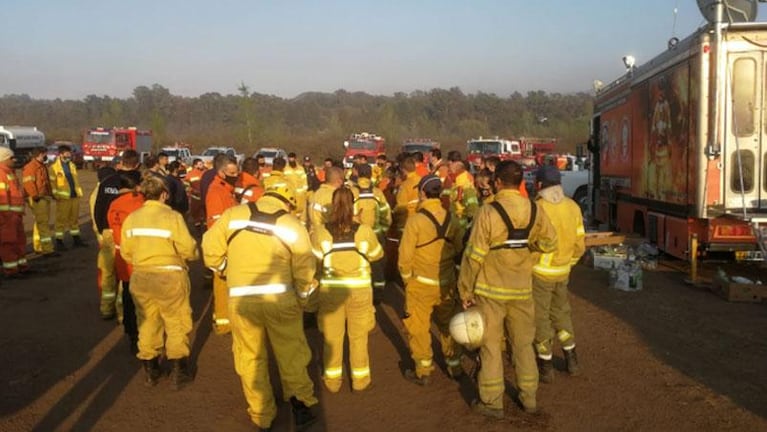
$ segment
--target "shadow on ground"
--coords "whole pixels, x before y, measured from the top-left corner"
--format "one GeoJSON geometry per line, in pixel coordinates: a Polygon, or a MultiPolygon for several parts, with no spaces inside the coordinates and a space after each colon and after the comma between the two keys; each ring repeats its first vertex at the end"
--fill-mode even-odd
{"type": "MultiPolygon", "coordinates": [[[[641,336],[660,360],[716,392],[726,396],[742,407],[762,417],[767,418],[767,342],[764,335],[767,324],[767,310],[763,304],[751,304],[729,303],[705,290],[684,284],[685,275],[679,272],[665,271],[644,272],[644,290],[637,292],[624,292],[607,288],[607,274],[579,266],[574,269],[573,278],[592,280],[591,284],[581,284],[573,288],[573,293],[630,324],[641,336]]],[[[573,320],[579,319],[575,310],[573,320]]]]}

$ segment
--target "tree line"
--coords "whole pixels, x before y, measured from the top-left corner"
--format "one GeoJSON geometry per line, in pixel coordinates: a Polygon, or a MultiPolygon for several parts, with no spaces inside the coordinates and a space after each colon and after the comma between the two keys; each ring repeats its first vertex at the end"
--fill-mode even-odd
{"type": "Polygon", "coordinates": [[[34,126],[45,132],[47,139],[81,142],[83,131],[91,127],[134,126],[153,131],[156,147],[170,145],[178,141],[191,144],[195,153],[209,146],[231,146],[248,155],[267,145],[318,157],[339,156],[343,140],[352,132],[374,132],[386,138],[388,153],[393,156],[406,138],[429,138],[439,141],[446,150],[465,150],[466,139],[482,136],[518,137],[527,136],[558,138],[559,151],[574,151],[575,145],[587,141],[589,120],[592,112],[592,96],[585,92],[566,94],[531,91],[525,95],[514,93],[507,97],[486,93],[466,94],[457,87],[384,96],[338,90],[332,93],[308,92],[290,99],[253,92],[242,82],[236,94],[206,93],[196,97],[175,96],[165,87],[158,84],[135,87],[130,98],[90,95],[81,100],[39,99],[13,94],[0,97],[0,124],[34,126]]]}

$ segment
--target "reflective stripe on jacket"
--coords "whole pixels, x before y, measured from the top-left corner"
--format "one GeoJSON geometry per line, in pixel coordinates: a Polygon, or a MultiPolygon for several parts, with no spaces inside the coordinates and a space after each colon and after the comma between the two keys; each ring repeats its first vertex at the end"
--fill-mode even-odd
{"type": "Polygon", "coordinates": [[[25,165],[23,169],[22,179],[23,187],[27,197],[34,199],[40,197],[51,197],[53,193],[50,181],[48,174],[48,170],[45,164],[35,159],[33,159],[25,165]]]}
{"type": "Polygon", "coordinates": [[[17,178],[12,169],[0,163],[0,212],[24,213],[24,201],[23,192],[17,178]]]}
{"type": "MultiPolygon", "coordinates": [[[[238,205],[225,211],[218,222],[204,234],[202,244],[205,266],[225,273],[227,285],[236,295],[276,294],[274,286],[285,286],[285,290],[294,289],[299,295],[311,293],[317,261],[312,252],[309,236],[306,229],[293,214],[285,214],[279,217],[273,226],[253,226],[261,233],[243,232],[235,237],[231,237],[235,231],[260,223],[251,221],[251,212],[248,205],[238,205]]],[[[261,198],[256,204],[260,212],[271,214],[288,210],[286,204],[274,197],[268,195],[261,198]]]]}
{"type": "Polygon", "coordinates": [[[374,188],[370,179],[364,178],[358,179],[358,188],[353,189],[355,196],[354,208],[355,216],[359,223],[371,227],[377,235],[381,235],[387,231],[391,224],[391,210],[387,201],[383,193],[380,189],[374,188]]]}
{"type": "Polygon", "coordinates": [[[536,202],[549,218],[557,234],[557,247],[555,251],[547,253],[536,254],[537,262],[532,269],[535,276],[548,281],[565,281],[569,275],[571,267],[578,261],[585,250],[584,240],[585,236],[585,230],[583,225],[581,209],[573,200],[565,196],[561,186],[557,185],[543,189],[537,193],[539,197],[536,202]]]}
{"type": "Polygon", "coordinates": [[[407,218],[415,213],[417,209],[419,201],[419,194],[417,187],[421,177],[415,172],[408,173],[406,178],[399,187],[396,197],[396,205],[393,211],[393,224],[398,231],[403,232],[407,218]]]}
{"type": "MultiPolygon", "coordinates": [[[[57,157],[53,163],[51,163],[48,169],[49,178],[53,194],[58,199],[67,199],[71,198],[72,190],[64,172],[61,159],[57,157]]],[[[83,197],[83,192],[80,186],[77,170],[73,162],[69,161],[68,163],[68,167],[73,179],[76,197],[83,197]]]]}
{"type": "MultiPolygon", "coordinates": [[[[550,252],[555,250],[557,241],[556,232],[544,211],[537,211],[535,221],[529,233],[527,248],[505,249],[490,250],[494,246],[500,245],[508,240],[508,230],[497,210],[486,204],[478,211],[463,258],[459,278],[459,291],[463,300],[471,299],[474,294],[502,301],[511,300],[524,300],[530,298],[532,291],[532,268],[534,261],[531,251],[550,252]]],[[[531,201],[523,198],[517,190],[503,189],[495,195],[495,201],[502,205],[515,227],[526,227],[530,221],[531,211],[531,201]]]]}
{"type": "Polygon", "coordinates": [[[129,214],[122,225],[120,253],[124,259],[135,267],[150,268],[170,268],[167,266],[176,266],[187,269],[186,261],[198,259],[198,251],[196,242],[190,234],[183,216],[166,205],[155,200],[148,200],[138,209],[129,214]]]}
{"type": "Polygon", "coordinates": [[[215,223],[227,209],[237,205],[234,196],[234,187],[226,182],[217,175],[211,183],[206,193],[205,200],[205,208],[208,228],[212,227],[215,223]]]}
{"type": "Polygon", "coordinates": [[[447,214],[438,198],[424,200],[419,206],[419,212],[408,218],[399,246],[398,268],[404,281],[415,279],[428,285],[453,285],[456,281],[455,263],[454,258],[462,248],[462,242],[464,231],[451,219],[445,236],[449,241],[444,240],[434,241],[437,236],[437,229],[433,222],[426,215],[419,213],[422,209],[432,214],[440,224],[444,224],[447,214]]]}
{"type": "Polygon", "coordinates": [[[322,274],[320,283],[322,288],[372,288],[371,281],[370,262],[380,260],[383,256],[383,249],[372,229],[365,225],[359,225],[352,241],[335,240],[325,226],[321,226],[311,234],[313,252],[317,258],[321,260],[322,274]]]}
{"type": "Polygon", "coordinates": [[[323,183],[312,195],[308,207],[309,218],[311,229],[314,230],[323,225],[327,222],[329,213],[331,208],[332,198],[335,188],[327,183],[323,183]]]}

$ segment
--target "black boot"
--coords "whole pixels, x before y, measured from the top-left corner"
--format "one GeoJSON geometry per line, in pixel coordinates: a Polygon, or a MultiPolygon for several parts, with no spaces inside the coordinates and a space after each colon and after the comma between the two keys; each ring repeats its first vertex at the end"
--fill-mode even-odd
{"type": "Polygon", "coordinates": [[[546,360],[539,357],[538,356],[537,361],[539,373],[539,381],[545,383],[552,383],[554,379],[554,373],[553,360],[551,359],[546,360]]]}
{"type": "Polygon", "coordinates": [[[74,235],[76,236],[72,236],[74,245],[76,247],[82,247],[80,248],[88,247],[88,244],[82,240],[82,238],[78,235],[74,235]]]}
{"type": "Polygon", "coordinates": [[[160,358],[156,357],[150,360],[142,360],[142,364],[145,372],[145,386],[151,387],[156,385],[161,374],[161,371],[159,365],[159,359],[160,358]]]}
{"type": "Polygon", "coordinates": [[[185,357],[180,359],[171,360],[172,367],[170,376],[171,382],[175,390],[179,390],[193,380],[193,377],[190,370],[188,362],[188,358],[185,357]]]}
{"type": "Polygon", "coordinates": [[[56,239],[55,242],[55,251],[60,252],[68,250],[62,239],[56,239]]]}
{"type": "Polygon", "coordinates": [[[290,398],[291,409],[293,414],[296,430],[300,431],[314,423],[316,421],[316,417],[312,414],[309,408],[301,401],[299,401],[295,396],[290,398]]]}
{"type": "Polygon", "coordinates": [[[568,350],[563,350],[565,358],[567,371],[571,376],[575,376],[579,375],[579,367],[578,363],[577,354],[574,347],[568,350]]]}

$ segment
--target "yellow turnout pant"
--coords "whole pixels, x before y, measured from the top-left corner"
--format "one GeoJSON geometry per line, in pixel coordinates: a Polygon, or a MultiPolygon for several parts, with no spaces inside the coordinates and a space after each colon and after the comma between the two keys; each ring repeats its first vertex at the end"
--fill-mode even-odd
{"type": "Polygon", "coordinates": [[[178,359],[188,357],[190,352],[189,335],[192,329],[192,311],[189,298],[190,292],[190,283],[187,271],[170,270],[166,271],[149,271],[141,269],[134,269],[130,282],[130,289],[135,305],[139,337],[137,359],[148,360],[161,355],[163,346],[168,359],[178,359]],[[162,340],[165,334],[167,340],[162,340]]]}
{"type": "Polygon", "coordinates": [[[65,232],[69,232],[71,236],[79,236],[80,232],[78,223],[79,209],[79,200],[78,196],[73,198],[65,199],[57,199],[56,205],[55,236],[57,240],[63,240],[64,238],[65,232]]]}
{"type": "Polygon", "coordinates": [[[555,334],[564,349],[571,349],[575,347],[575,338],[571,316],[571,308],[568,296],[568,286],[569,278],[562,281],[546,281],[534,276],[533,281],[534,288],[533,293],[536,308],[535,313],[536,327],[535,348],[539,357],[548,360],[552,358],[552,345],[555,334]]]}
{"type": "Polygon", "coordinates": [[[52,235],[50,227],[50,222],[51,198],[43,198],[36,202],[30,199],[29,202],[35,221],[33,228],[33,250],[38,253],[45,254],[54,252],[52,235]]]}
{"type": "Polygon", "coordinates": [[[405,310],[408,316],[403,321],[408,333],[408,342],[412,357],[415,363],[415,371],[418,377],[429,375],[434,370],[430,326],[433,317],[439,331],[439,337],[442,350],[447,366],[451,368],[459,366],[461,352],[459,346],[451,337],[449,331],[449,321],[460,309],[460,305],[451,288],[424,284],[416,280],[408,281],[405,293],[405,310]]]}
{"type": "Polygon", "coordinates": [[[353,389],[358,390],[366,389],[371,381],[368,347],[368,335],[375,325],[375,311],[372,300],[372,288],[350,288],[326,287],[320,288],[318,312],[318,326],[324,337],[323,363],[324,367],[324,383],[331,392],[338,392],[342,384],[344,348],[344,340],[348,330],[352,384],[353,389]]]}
{"type": "Polygon", "coordinates": [[[226,334],[230,332],[229,307],[228,303],[229,299],[229,292],[226,280],[221,277],[219,273],[213,273],[213,300],[214,304],[213,317],[213,327],[216,334],[221,335],[226,334]]]}
{"type": "Polygon", "coordinates": [[[485,338],[480,350],[481,368],[478,375],[480,401],[495,409],[503,409],[503,398],[505,387],[501,346],[504,338],[504,324],[510,339],[515,370],[516,384],[518,388],[520,402],[527,408],[535,408],[538,383],[538,373],[533,346],[533,341],[535,336],[534,305],[533,299],[500,301],[477,295],[476,300],[485,321],[485,338]]]}
{"type": "Polygon", "coordinates": [[[313,384],[308,374],[307,367],[312,358],[303,328],[303,315],[294,292],[289,291],[282,294],[232,297],[229,302],[229,314],[231,321],[233,344],[233,353],[235,368],[241,379],[243,391],[248,404],[248,412],[253,422],[261,428],[269,428],[276,415],[277,411],[268,371],[268,352],[266,344],[268,339],[278,366],[284,399],[288,400],[294,396],[308,406],[316,405],[318,401],[314,395],[313,384]]]}
{"type": "Polygon", "coordinates": [[[105,316],[112,315],[118,312],[120,316],[122,310],[118,311],[117,281],[115,269],[115,254],[116,252],[112,229],[104,229],[102,233],[98,235],[99,243],[99,249],[97,257],[97,285],[100,295],[100,313],[105,316]]]}

